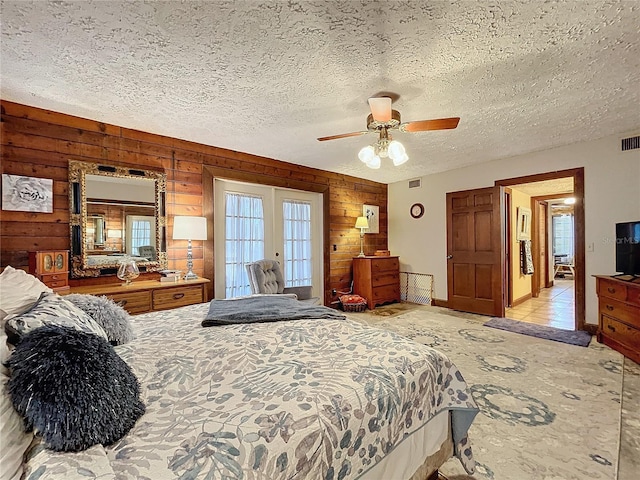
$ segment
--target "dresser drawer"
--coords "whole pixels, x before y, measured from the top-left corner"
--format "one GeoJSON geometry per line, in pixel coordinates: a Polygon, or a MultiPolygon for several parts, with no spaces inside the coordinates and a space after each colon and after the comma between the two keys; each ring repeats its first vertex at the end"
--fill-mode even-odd
{"type": "Polygon", "coordinates": [[[371,271],[373,275],[379,272],[387,272],[385,271],[394,272],[399,272],[399,259],[396,257],[392,258],[385,258],[375,259],[371,260],[371,271]]]}
{"type": "Polygon", "coordinates": [[[372,283],[373,287],[377,287],[381,286],[397,284],[398,282],[398,272],[383,272],[381,273],[377,273],[372,276],[372,283]]]}
{"type": "Polygon", "coordinates": [[[66,284],[68,281],[68,274],[69,273],[65,272],[64,273],[60,273],[41,275],[40,278],[42,282],[48,285],[49,285],[54,282],[58,282],[62,281],[66,284]]]}
{"type": "Polygon", "coordinates": [[[188,286],[173,288],[155,290],[153,293],[153,310],[161,310],[174,308],[182,306],[190,305],[204,302],[203,289],[201,285],[196,285],[192,286],[188,286]]]}
{"type": "Polygon", "coordinates": [[[68,287],[68,282],[67,278],[62,280],[44,282],[47,286],[54,290],[62,289],[68,287]]]}
{"type": "Polygon", "coordinates": [[[391,301],[400,301],[400,289],[398,284],[391,284],[393,285],[388,285],[374,288],[372,292],[373,296],[373,303],[381,303],[391,301]]]}
{"type": "Polygon", "coordinates": [[[151,291],[141,291],[137,292],[124,293],[112,294],[108,294],[107,296],[120,305],[131,314],[138,314],[151,311],[151,291]]]}
{"type": "Polygon", "coordinates": [[[627,296],[627,290],[626,286],[621,284],[618,282],[609,281],[605,279],[599,278],[598,287],[598,293],[597,291],[599,297],[606,297],[616,299],[621,301],[625,301],[627,296]]]}
{"type": "Polygon", "coordinates": [[[599,310],[601,314],[609,316],[633,326],[636,328],[640,328],[640,308],[636,307],[608,298],[599,298],[599,310]]]}
{"type": "Polygon", "coordinates": [[[619,322],[615,319],[601,313],[601,323],[602,333],[606,336],[617,342],[630,348],[636,352],[640,352],[640,330],[629,326],[624,323],[619,322]]]}

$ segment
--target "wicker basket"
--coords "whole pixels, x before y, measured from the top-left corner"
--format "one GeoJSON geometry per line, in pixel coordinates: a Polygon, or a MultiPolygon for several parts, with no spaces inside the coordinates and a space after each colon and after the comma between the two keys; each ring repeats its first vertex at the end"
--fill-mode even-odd
{"type": "Polygon", "coordinates": [[[348,312],[362,312],[366,310],[367,304],[366,299],[358,295],[344,295],[340,297],[340,301],[343,311],[348,312]]]}

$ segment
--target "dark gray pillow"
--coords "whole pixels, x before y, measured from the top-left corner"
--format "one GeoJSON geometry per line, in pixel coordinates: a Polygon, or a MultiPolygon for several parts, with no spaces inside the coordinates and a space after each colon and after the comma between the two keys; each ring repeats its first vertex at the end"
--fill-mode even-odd
{"type": "Polygon", "coordinates": [[[104,330],[110,342],[114,345],[120,345],[129,342],[135,338],[130,320],[130,315],[124,308],[105,296],[99,296],[79,294],[71,294],[64,297],[69,301],[93,318],[104,330]]]}
{"type": "Polygon", "coordinates": [[[56,325],[48,325],[36,329],[25,335],[15,349],[7,363],[11,371],[8,388],[14,408],[24,417],[26,430],[41,435],[47,448],[57,451],[80,451],[97,444],[109,445],[123,437],[143,414],[146,408],[139,398],[140,388],[138,381],[128,365],[118,355],[113,348],[104,338],[69,327],[56,325]]]}

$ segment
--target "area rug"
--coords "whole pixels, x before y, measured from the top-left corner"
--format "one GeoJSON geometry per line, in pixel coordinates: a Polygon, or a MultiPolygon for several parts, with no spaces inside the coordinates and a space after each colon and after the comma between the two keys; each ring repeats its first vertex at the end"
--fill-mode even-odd
{"type": "Polygon", "coordinates": [[[439,470],[450,479],[463,480],[616,480],[619,454],[623,369],[622,354],[594,341],[586,348],[525,335],[515,335],[509,332],[482,326],[491,317],[468,314],[465,318],[442,307],[420,306],[392,318],[387,318],[368,314],[348,313],[350,319],[376,327],[387,329],[442,351],[458,366],[481,411],[468,432],[478,468],[473,476],[467,476],[456,458],[451,459],[439,470]]]}
{"type": "Polygon", "coordinates": [[[501,317],[495,317],[483,324],[485,326],[540,338],[584,347],[588,346],[591,340],[591,334],[585,331],[572,331],[541,325],[519,321],[501,317]]]}
{"type": "Polygon", "coordinates": [[[419,307],[421,305],[410,303],[395,303],[386,305],[379,306],[372,310],[366,310],[366,313],[377,316],[382,317],[394,317],[402,314],[419,307]]]}

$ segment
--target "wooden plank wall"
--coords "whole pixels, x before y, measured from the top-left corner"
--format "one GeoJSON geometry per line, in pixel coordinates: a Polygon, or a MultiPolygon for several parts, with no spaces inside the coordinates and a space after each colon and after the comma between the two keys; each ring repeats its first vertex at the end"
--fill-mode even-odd
{"type": "MultiPolygon", "coordinates": [[[[329,230],[325,266],[326,304],[333,300],[330,290],[348,291],[351,280],[351,260],[359,251],[359,231],[354,228],[356,217],[362,215],[362,204],[380,205],[380,233],[365,235],[365,253],[372,253],[377,249],[387,249],[387,185],[243,153],[129,129],[1,100],[1,173],[54,179],[54,212],[49,214],[24,212],[2,211],[0,221],[0,266],[27,267],[29,251],[49,249],[69,249],[68,164],[69,159],[165,171],[167,175],[167,214],[170,233],[173,215],[204,215],[203,196],[203,167],[207,166],[269,177],[290,179],[292,183],[328,188],[329,230]]],[[[186,262],[186,241],[168,241],[169,268],[183,268],[186,262]]],[[[194,242],[194,271],[201,276],[212,268],[204,268],[203,242],[194,242]]],[[[78,279],[71,281],[72,286],[113,280],[78,279]]]]}

